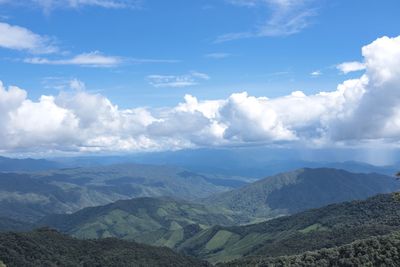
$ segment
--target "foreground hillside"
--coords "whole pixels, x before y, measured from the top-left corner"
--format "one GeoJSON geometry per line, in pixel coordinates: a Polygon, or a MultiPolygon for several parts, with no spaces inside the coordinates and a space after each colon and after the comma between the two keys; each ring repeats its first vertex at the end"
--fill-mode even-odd
{"type": "Polygon", "coordinates": [[[179,168],[164,166],[141,165],[131,164],[118,165],[84,168],[63,169],[34,173],[0,173],[0,217],[29,222],[33,222],[47,215],[55,213],[71,213],[86,207],[104,205],[122,199],[130,199],[136,197],[149,197],[170,196],[185,199],[191,199],[205,197],[213,194],[231,189],[229,180],[208,178],[201,175],[185,171],[179,168]]]}
{"type": "Polygon", "coordinates": [[[400,184],[395,178],[378,174],[373,174],[352,173],[342,170],[326,168],[310,169],[306,168],[269,177],[235,190],[215,195],[205,200],[205,203],[234,211],[242,214],[250,218],[266,219],[284,215],[292,214],[309,209],[321,207],[333,203],[339,203],[344,201],[365,199],[376,194],[394,192],[400,188],[400,184]]]}
{"type": "Polygon", "coordinates": [[[212,262],[230,261],[244,256],[257,255],[272,257],[297,254],[308,251],[337,246],[349,243],[358,239],[387,234],[400,229],[400,202],[397,195],[387,194],[373,197],[363,201],[356,201],[330,205],[322,208],[302,212],[291,216],[278,218],[262,223],[244,226],[228,227],[218,226],[204,230],[186,241],[179,247],[180,251],[206,259],[212,262]]]}
{"type": "Polygon", "coordinates": [[[169,198],[136,198],[131,200],[121,200],[114,203],[103,206],[87,208],[70,215],[53,215],[45,218],[38,223],[41,226],[48,226],[69,234],[79,238],[94,238],[115,237],[155,245],[174,247],[203,229],[216,225],[233,225],[237,219],[232,215],[230,216],[220,210],[181,200],[176,200],[169,198]]]}
{"type": "Polygon", "coordinates": [[[192,258],[178,254],[167,248],[160,248],[114,239],[90,240],[79,240],[61,234],[52,230],[42,229],[33,232],[25,233],[6,233],[0,234],[0,260],[8,267],[62,266],[69,267],[88,266],[110,267],[133,266],[140,266],[185,267],[190,266],[194,267],[207,266],[207,264],[192,258]]]}
{"type": "Polygon", "coordinates": [[[259,267],[276,266],[297,266],[301,267],[314,266],[326,267],[331,266],[400,266],[400,231],[392,234],[359,240],[343,246],[303,253],[298,255],[277,257],[275,258],[258,256],[252,257],[246,257],[229,263],[217,265],[220,267],[251,267],[255,266],[259,267]]]}

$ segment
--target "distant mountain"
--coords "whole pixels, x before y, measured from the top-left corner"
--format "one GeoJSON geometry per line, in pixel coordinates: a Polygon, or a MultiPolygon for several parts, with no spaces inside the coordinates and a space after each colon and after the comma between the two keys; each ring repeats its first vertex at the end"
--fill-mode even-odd
{"type": "Polygon", "coordinates": [[[61,234],[52,230],[42,229],[29,233],[4,233],[0,234],[0,267],[2,262],[8,267],[62,266],[106,266],[108,267],[135,266],[185,267],[189,266],[196,267],[207,266],[209,265],[196,259],[181,255],[169,249],[165,248],[153,247],[132,242],[115,239],[89,240],[79,240],[61,234]]]}
{"type": "Polygon", "coordinates": [[[226,262],[248,256],[261,259],[265,258],[300,254],[304,252],[344,245],[360,239],[389,234],[400,229],[400,200],[399,193],[376,196],[363,201],[357,201],[334,204],[317,209],[310,210],[286,217],[282,217],[261,223],[243,226],[229,227],[216,226],[202,231],[184,242],[178,249],[188,254],[203,258],[213,262],[226,262]]]}
{"type": "Polygon", "coordinates": [[[260,180],[239,189],[219,194],[212,196],[205,200],[207,204],[225,208],[248,216],[250,220],[256,218],[266,219],[284,215],[291,214],[313,208],[321,207],[325,205],[351,200],[364,199],[379,193],[387,193],[396,191],[400,188],[400,184],[395,178],[378,174],[371,174],[351,173],[346,171],[334,169],[324,168],[312,169],[306,168],[290,172],[280,174],[260,180]]]}
{"type": "Polygon", "coordinates": [[[32,229],[33,229],[34,225],[29,223],[16,220],[2,217],[0,219],[0,232],[15,231],[21,232],[22,231],[28,231],[32,229]]]}
{"type": "Polygon", "coordinates": [[[229,179],[225,184],[223,179],[219,179],[198,174],[178,167],[162,165],[154,165],[128,163],[122,164],[81,168],[73,168],[56,170],[40,173],[37,176],[41,179],[51,182],[68,183],[73,183],[84,186],[88,189],[106,193],[118,193],[126,198],[151,196],[171,196],[186,199],[194,199],[199,198],[236,187],[231,185],[229,179]]]}
{"type": "Polygon", "coordinates": [[[87,157],[54,159],[64,164],[72,164],[75,166],[89,166],[122,163],[133,162],[145,164],[171,165],[178,166],[197,173],[216,174],[233,177],[233,176],[257,179],[300,168],[334,168],[343,169],[352,172],[368,173],[374,172],[392,176],[400,167],[399,163],[394,164],[397,166],[378,166],[356,161],[360,153],[356,151],[331,151],[317,150],[309,153],[308,157],[302,157],[302,151],[298,151],[291,149],[277,149],[261,147],[208,149],[196,149],[173,151],[146,153],[139,153],[130,155],[120,156],[87,157]]]}
{"type": "Polygon", "coordinates": [[[28,158],[24,159],[9,158],[0,156],[0,172],[24,172],[37,171],[41,171],[60,168],[62,167],[62,164],[56,162],[43,159],[32,159],[28,158]]]}
{"type": "Polygon", "coordinates": [[[259,256],[247,257],[224,264],[217,265],[220,267],[252,267],[256,266],[260,267],[277,266],[317,266],[321,267],[338,266],[400,266],[400,232],[398,231],[392,234],[364,239],[358,240],[346,245],[325,249],[307,252],[298,255],[275,257],[261,257],[259,256]]]}
{"type": "Polygon", "coordinates": [[[121,200],[114,203],[103,206],[87,208],[70,215],[53,215],[45,218],[38,223],[39,226],[48,226],[79,238],[96,238],[115,237],[155,245],[171,247],[175,247],[196,233],[206,228],[216,225],[234,225],[235,218],[222,214],[222,210],[215,209],[181,200],[175,200],[171,198],[137,198],[130,200],[121,200]]]}
{"type": "Polygon", "coordinates": [[[53,183],[34,178],[29,174],[5,173],[0,173],[0,217],[29,222],[33,222],[47,214],[71,211],[78,208],[84,204],[81,199],[82,195],[81,188],[76,187],[64,188],[53,183]]]}
{"type": "Polygon", "coordinates": [[[73,168],[21,174],[15,173],[0,173],[0,216],[17,220],[33,222],[47,215],[55,213],[71,213],[87,207],[103,205],[123,199],[129,199],[137,197],[150,197],[169,196],[184,199],[204,198],[212,194],[232,189],[230,185],[234,182],[227,180],[222,181],[187,171],[180,168],[164,166],[128,164],[119,164],[121,165],[102,166],[86,168],[73,168]]]}

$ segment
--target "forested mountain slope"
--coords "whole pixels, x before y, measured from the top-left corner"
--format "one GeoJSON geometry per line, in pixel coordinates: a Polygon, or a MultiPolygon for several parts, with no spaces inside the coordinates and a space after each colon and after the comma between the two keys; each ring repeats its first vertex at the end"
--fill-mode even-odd
{"type": "Polygon", "coordinates": [[[259,267],[278,266],[296,266],[300,267],[317,266],[321,267],[336,266],[400,266],[400,231],[395,232],[387,235],[358,240],[346,245],[332,248],[306,252],[298,255],[275,257],[265,257],[259,256],[247,257],[231,262],[224,264],[219,264],[218,267],[251,267],[255,266],[259,267]]]}
{"type": "Polygon", "coordinates": [[[198,232],[214,225],[233,225],[236,221],[234,214],[225,213],[221,210],[214,208],[177,199],[165,198],[137,198],[130,200],[122,200],[103,206],[87,208],[72,214],[58,215],[49,216],[45,218],[38,223],[39,226],[48,226],[80,238],[94,238],[115,237],[155,245],[174,247],[198,232]]]}
{"type": "Polygon", "coordinates": [[[400,203],[397,193],[376,196],[363,201],[355,201],[329,205],[318,209],[313,209],[290,216],[275,219],[261,223],[243,226],[229,227],[216,226],[212,228],[204,230],[188,240],[179,247],[181,251],[215,262],[234,260],[244,256],[257,255],[272,257],[297,254],[307,251],[332,247],[349,243],[358,239],[387,234],[400,229],[400,203]]]}
{"type": "Polygon", "coordinates": [[[206,199],[205,203],[228,209],[241,213],[249,218],[267,219],[279,216],[291,214],[313,208],[321,207],[329,204],[352,200],[365,199],[379,193],[388,193],[396,191],[400,188],[400,183],[393,177],[373,173],[369,174],[357,173],[353,173],[342,170],[326,168],[310,169],[306,168],[271,176],[238,189],[223,193],[214,195],[206,199]]]}
{"type": "Polygon", "coordinates": [[[26,267],[49,266],[80,267],[86,266],[113,267],[130,266],[135,267],[139,266],[181,267],[193,266],[194,267],[207,266],[209,265],[196,259],[181,255],[169,249],[165,248],[153,247],[132,242],[109,238],[100,240],[81,240],[72,238],[49,229],[42,229],[27,233],[0,233],[0,259],[7,267],[26,267]]]}

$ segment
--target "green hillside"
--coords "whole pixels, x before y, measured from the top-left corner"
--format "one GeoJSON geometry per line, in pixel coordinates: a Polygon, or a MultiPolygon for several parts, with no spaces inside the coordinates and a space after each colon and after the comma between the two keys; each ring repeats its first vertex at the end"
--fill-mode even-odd
{"type": "Polygon", "coordinates": [[[224,264],[219,264],[218,267],[251,267],[255,266],[259,267],[278,266],[296,266],[300,267],[317,266],[321,267],[336,266],[400,266],[400,231],[392,233],[392,234],[364,239],[355,241],[349,244],[328,249],[324,249],[303,253],[298,255],[277,257],[273,258],[259,256],[247,257],[231,262],[224,264]]]}
{"type": "Polygon", "coordinates": [[[96,238],[115,237],[155,245],[174,247],[201,230],[205,229],[214,225],[233,225],[236,219],[235,217],[222,214],[221,210],[215,209],[181,200],[176,200],[169,198],[136,198],[131,200],[121,200],[108,205],[84,209],[70,215],[55,215],[47,217],[38,223],[41,226],[49,226],[79,238],[96,238]]]}
{"type": "Polygon", "coordinates": [[[36,173],[0,173],[0,217],[4,217],[29,222],[33,222],[47,215],[57,213],[71,213],[87,207],[103,205],[123,199],[130,199],[136,197],[153,197],[168,196],[185,199],[203,198],[212,194],[231,189],[229,180],[224,184],[225,179],[210,178],[174,167],[148,165],[122,164],[120,165],[102,166],[87,168],[78,168],[54,170],[36,173]]]}
{"type": "Polygon", "coordinates": [[[6,233],[0,234],[0,259],[7,267],[26,267],[49,266],[80,267],[86,266],[113,267],[129,266],[136,267],[140,266],[145,267],[151,266],[170,267],[184,267],[191,266],[195,267],[208,266],[207,264],[196,259],[181,255],[167,248],[159,248],[111,238],[99,240],[81,240],[72,238],[61,234],[55,231],[46,229],[42,229],[33,232],[25,233],[6,233]]]}
{"type": "Polygon", "coordinates": [[[357,201],[334,204],[328,206],[299,213],[291,216],[278,218],[262,223],[244,226],[228,227],[217,226],[202,231],[186,241],[178,248],[180,251],[206,259],[212,262],[228,261],[251,255],[260,255],[272,257],[297,254],[308,251],[332,247],[349,243],[358,239],[387,234],[400,229],[400,202],[396,196],[392,194],[374,196],[364,201],[357,201]]]}
{"type": "Polygon", "coordinates": [[[346,171],[326,168],[310,169],[306,168],[269,177],[248,185],[242,188],[212,196],[204,201],[205,203],[228,209],[246,215],[249,219],[249,223],[253,219],[266,219],[284,215],[292,214],[309,209],[321,207],[329,204],[352,200],[365,199],[379,193],[388,193],[396,191],[400,188],[400,184],[395,178],[378,174],[371,174],[351,173],[346,171]]]}

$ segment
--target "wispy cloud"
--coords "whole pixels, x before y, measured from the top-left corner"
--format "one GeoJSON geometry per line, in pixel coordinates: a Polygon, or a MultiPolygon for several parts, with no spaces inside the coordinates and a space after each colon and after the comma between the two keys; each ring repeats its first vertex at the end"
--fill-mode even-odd
{"type": "Polygon", "coordinates": [[[20,1],[8,0],[0,0],[0,4],[5,4],[17,6],[26,6],[30,7],[34,6],[38,7],[42,9],[47,13],[54,9],[67,8],[75,8],[75,9],[92,6],[93,7],[97,7],[113,9],[130,8],[137,8],[141,6],[142,0],[24,0],[20,1]]]}
{"type": "Polygon", "coordinates": [[[23,60],[25,63],[42,65],[73,65],[93,67],[113,67],[118,66],[124,64],[155,64],[159,63],[162,64],[175,63],[179,63],[179,60],[167,59],[151,59],[129,58],[125,58],[117,56],[113,56],[105,55],[97,50],[92,52],[79,54],[71,58],[61,59],[52,59],[44,57],[34,57],[26,58],[23,60]]]}
{"type": "Polygon", "coordinates": [[[15,50],[26,51],[32,53],[41,54],[45,54],[57,52],[59,49],[55,46],[50,38],[46,36],[42,36],[31,31],[23,27],[12,25],[2,22],[0,22],[0,47],[3,48],[15,50]]]}
{"type": "Polygon", "coordinates": [[[292,35],[298,33],[310,25],[310,18],[316,15],[315,9],[311,7],[310,3],[314,0],[237,0],[227,0],[230,4],[252,8],[266,8],[271,11],[269,18],[263,23],[259,25],[252,30],[244,32],[237,32],[224,34],[218,37],[215,41],[217,43],[229,41],[246,38],[263,37],[271,37],[292,35]]]}
{"type": "Polygon", "coordinates": [[[84,82],[76,78],[59,77],[49,76],[51,77],[47,77],[43,78],[41,82],[43,87],[47,89],[53,89],[61,91],[68,90],[70,89],[78,91],[82,91],[86,89],[86,86],[84,82]]]}
{"type": "Polygon", "coordinates": [[[317,77],[322,75],[322,72],[319,70],[317,70],[312,72],[309,74],[313,77],[317,77]]]}
{"type": "Polygon", "coordinates": [[[151,75],[147,76],[147,80],[151,86],[158,88],[167,87],[176,88],[187,87],[196,85],[202,80],[208,80],[210,79],[209,75],[204,73],[193,71],[188,74],[182,75],[151,75]]]}
{"type": "Polygon", "coordinates": [[[135,64],[155,63],[172,63],[170,64],[176,63],[180,63],[181,61],[182,60],[170,59],[155,59],[147,58],[149,59],[133,58],[129,58],[131,59],[126,59],[127,62],[135,64]]]}
{"type": "Polygon", "coordinates": [[[227,53],[210,53],[205,55],[206,58],[215,59],[222,59],[227,58],[231,56],[231,54],[227,53]]]}
{"type": "Polygon", "coordinates": [[[227,2],[231,4],[240,6],[253,7],[257,5],[261,2],[264,2],[261,0],[262,1],[258,0],[227,0],[227,2]]]}
{"type": "Polygon", "coordinates": [[[365,69],[366,68],[365,64],[360,62],[354,61],[350,62],[345,62],[340,64],[336,66],[338,70],[340,70],[343,74],[347,74],[351,72],[360,71],[365,69]]]}
{"type": "Polygon", "coordinates": [[[25,63],[35,64],[50,65],[75,65],[95,67],[111,67],[119,65],[123,62],[122,58],[114,56],[107,56],[97,51],[92,52],[80,54],[71,58],[65,59],[51,59],[39,57],[28,58],[24,59],[25,63]]]}

